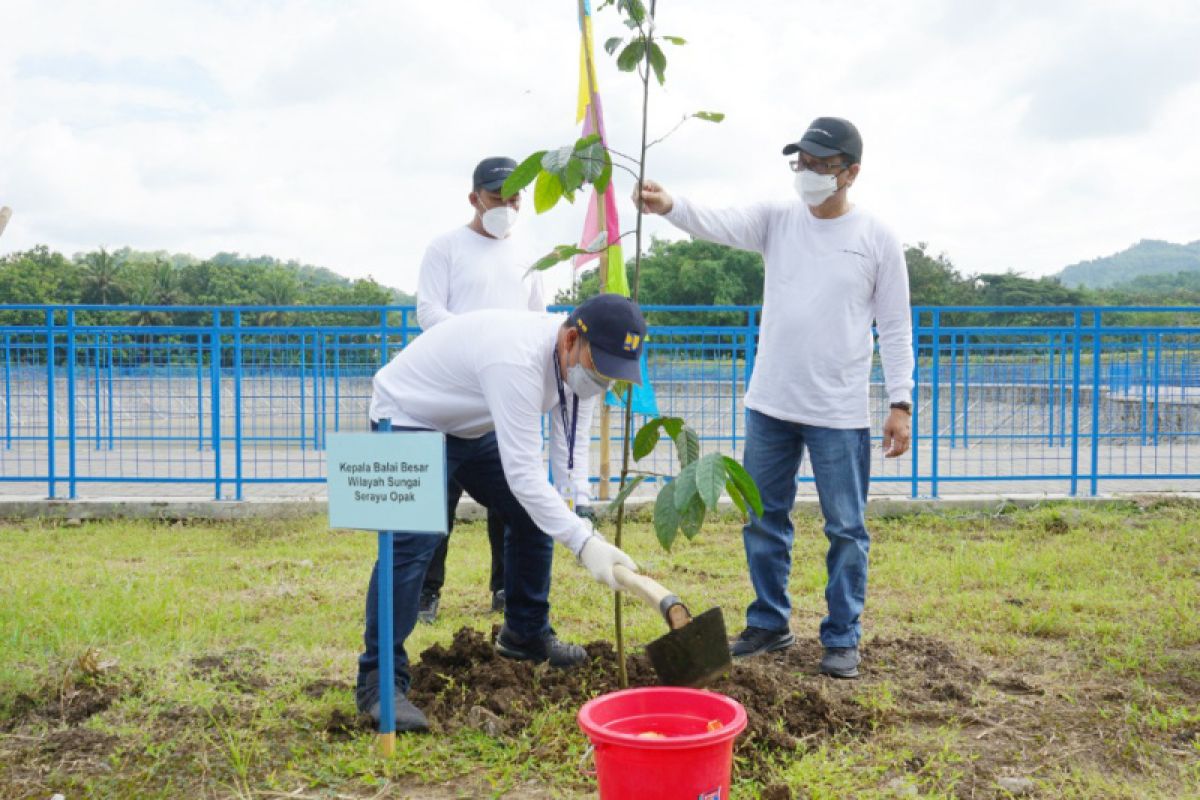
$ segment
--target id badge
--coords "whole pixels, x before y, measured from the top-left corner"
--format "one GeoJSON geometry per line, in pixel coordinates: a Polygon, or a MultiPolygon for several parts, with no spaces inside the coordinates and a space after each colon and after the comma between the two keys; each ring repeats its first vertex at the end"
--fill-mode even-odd
{"type": "Polygon", "coordinates": [[[571,511],[575,511],[575,492],[573,483],[568,475],[568,478],[561,490],[562,497],[567,506],[571,511]]]}

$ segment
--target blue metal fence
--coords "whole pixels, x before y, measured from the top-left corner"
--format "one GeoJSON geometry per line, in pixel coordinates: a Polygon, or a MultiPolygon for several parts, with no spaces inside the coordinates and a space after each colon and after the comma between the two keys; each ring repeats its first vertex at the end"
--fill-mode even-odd
{"type": "MultiPolygon", "coordinates": [[[[0,405],[0,492],[70,498],[121,493],[201,493],[223,499],[321,489],[326,436],[337,431],[365,430],[372,373],[419,332],[409,307],[260,307],[0,306],[3,395],[0,405]]],[[[1185,488],[1200,475],[1191,450],[1200,430],[1199,308],[968,308],[914,308],[913,315],[917,386],[912,455],[873,463],[873,492],[934,496],[969,485],[976,492],[1020,491],[1091,493],[1106,489],[1185,488]]],[[[753,371],[760,313],[757,307],[647,307],[649,373],[663,414],[685,417],[700,433],[703,447],[740,457],[743,440],[743,394],[753,371]]],[[[878,365],[870,388],[874,418],[881,423],[887,409],[878,365]]],[[[647,462],[651,470],[666,471],[671,445],[665,441],[647,462]]],[[[612,464],[619,464],[620,414],[610,418],[612,464]]],[[[599,481],[601,431],[596,423],[591,475],[599,481]]],[[[805,469],[801,490],[812,488],[805,469]]]]}

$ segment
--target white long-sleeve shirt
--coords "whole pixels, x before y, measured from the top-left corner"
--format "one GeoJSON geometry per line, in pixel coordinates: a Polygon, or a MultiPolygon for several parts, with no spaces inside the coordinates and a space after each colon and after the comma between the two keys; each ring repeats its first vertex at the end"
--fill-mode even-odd
{"type": "Polygon", "coordinates": [[[420,267],[417,294],[417,312],[419,325],[426,331],[454,315],[484,309],[500,309],[544,311],[546,307],[540,274],[525,274],[535,258],[513,238],[496,239],[477,233],[465,225],[437,237],[428,246],[420,267]]]}
{"type": "MultiPolygon", "coordinates": [[[[544,312],[546,307],[541,277],[538,273],[528,274],[528,267],[536,258],[514,238],[496,239],[479,234],[465,225],[435,238],[428,246],[420,268],[417,298],[418,322],[424,331],[457,315],[480,310],[526,310],[544,312]]],[[[550,465],[554,483],[561,490],[569,481],[577,502],[582,505],[590,503],[589,466],[589,442],[595,399],[580,402],[573,473],[568,470],[567,446],[559,412],[553,409],[549,442],[550,465]]],[[[570,404],[571,394],[568,388],[567,395],[570,404]]]]}
{"type": "Polygon", "coordinates": [[[578,555],[593,526],[572,512],[545,476],[541,455],[541,417],[560,403],[552,360],[558,335],[566,316],[517,311],[485,310],[453,317],[423,333],[374,375],[370,415],[372,420],[390,419],[393,425],[427,428],[460,438],[478,438],[494,430],[506,479],[511,491],[540,529],[578,555]]]}
{"type": "Polygon", "coordinates": [[[794,422],[832,428],[869,428],[869,380],[873,350],[871,323],[875,321],[889,402],[910,401],[914,366],[908,280],[902,247],[896,236],[875,217],[855,207],[840,217],[820,220],[800,200],[715,210],[676,197],[668,221],[695,237],[762,254],[765,262],[764,300],[758,350],[744,405],[766,415],[794,422]]]}

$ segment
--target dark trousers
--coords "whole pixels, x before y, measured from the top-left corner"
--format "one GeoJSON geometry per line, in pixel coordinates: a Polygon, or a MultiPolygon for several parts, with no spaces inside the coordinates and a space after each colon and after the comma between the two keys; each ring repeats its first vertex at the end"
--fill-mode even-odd
{"type": "MultiPolygon", "coordinates": [[[[506,592],[505,623],[516,639],[522,642],[538,638],[549,631],[549,595],[554,541],[536,526],[509,488],[503,470],[495,436],[493,432],[475,440],[446,436],[447,480],[458,484],[487,508],[496,510],[509,523],[504,549],[504,588],[506,592]]],[[[394,646],[397,689],[407,693],[410,677],[404,642],[416,624],[420,592],[426,571],[436,549],[447,538],[440,535],[396,532],[393,538],[393,590],[394,646]]],[[[364,651],[359,658],[358,685],[363,686],[367,675],[378,668],[378,567],[376,563],[371,572],[365,607],[364,651]]]]}
{"type": "MultiPolygon", "coordinates": [[[[487,509],[487,527],[491,556],[490,591],[494,593],[504,587],[504,546],[506,525],[502,516],[495,510],[487,509]]],[[[422,595],[439,595],[445,581],[445,567],[448,550],[449,533],[441,542],[435,551],[426,573],[422,589],[422,595]]],[[[452,533],[457,507],[464,489],[453,480],[448,486],[448,531],[452,533]]]]}

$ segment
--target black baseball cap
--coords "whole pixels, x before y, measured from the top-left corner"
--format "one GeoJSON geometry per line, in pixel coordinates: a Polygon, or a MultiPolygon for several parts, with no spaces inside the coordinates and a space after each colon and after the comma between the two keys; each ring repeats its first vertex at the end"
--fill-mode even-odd
{"type": "Polygon", "coordinates": [[[567,324],[577,328],[589,344],[596,370],[606,377],[639,385],[642,383],[639,361],[646,337],[647,325],[638,305],[628,298],[618,294],[604,293],[588,299],[575,308],[568,318],[567,324]]]}
{"type": "Polygon", "coordinates": [[[482,160],[474,169],[472,187],[476,189],[481,188],[491,191],[499,190],[505,181],[517,166],[517,162],[511,158],[503,157],[490,157],[482,160]]]}
{"type": "Polygon", "coordinates": [[[801,151],[816,157],[823,158],[841,154],[850,158],[853,163],[860,163],[862,155],[862,139],[856,127],[846,119],[832,117],[819,117],[812,122],[799,141],[786,145],[782,152],[785,156],[801,151]]]}

